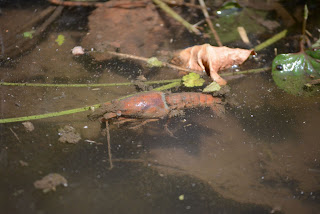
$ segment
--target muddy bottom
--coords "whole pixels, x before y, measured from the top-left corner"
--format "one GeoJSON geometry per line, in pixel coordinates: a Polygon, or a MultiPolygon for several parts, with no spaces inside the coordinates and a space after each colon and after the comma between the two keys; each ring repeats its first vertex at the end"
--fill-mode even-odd
{"type": "MultiPolygon", "coordinates": [[[[99,121],[91,121],[86,117],[90,112],[85,112],[31,121],[27,128],[20,122],[0,124],[0,213],[184,213],[286,213],[290,214],[311,213],[320,213],[320,134],[319,130],[320,112],[319,94],[312,97],[291,96],[278,89],[272,80],[270,72],[262,74],[253,74],[228,82],[231,89],[224,119],[216,117],[210,109],[194,109],[186,111],[184,115],[149,123],[135,130],[130,129],[127,125],[110,125],[112,159],[114,167],[110,171],[106,137],[102,135],[99,121]],[[52,173],[58,173],[63,185],[45,187],[45,192],[35,188],[34,183],[52,173]],[[60,137],[67,132],[72,134],[69,140],[60,137]],[[168,125],[169,132],[165,130],[164,125],[168,125]]],[[[122,60],[114,59],[98,62],[88,56],[80,57],[72,56],[71,49],[80,44],[87,33],[85,23],[80,28],[74,16],[78,9],[69,9],[53,26],[35,47],[22,55],[3,64],[0,69],[0,77],[2,82],[56,83],[63,84],[84,83],[115,83],[130,82],[143,73],[148,80],[171,79],[178,78],[177,72],[169,69],[148,68],[131,60],[122,60]],[[59,35],[64,35],[65,41],[60,47],[56,41],[59,35]]],[[[72,109],[101,103],[137,92],[137,87],[132,86],[70,88],[50,87],[1,86],[1,118],[8,118],[35,115],[72,109]]],[[[253,61],[250,65],[269,66],[273,55],[273,48],[261,54],[267,60],[257,63],[253,61]]],[[[29,14],[34,7],[24,13],[29,14]]],[[[86,10],[85,16],[91,12],[86,10]]]]}

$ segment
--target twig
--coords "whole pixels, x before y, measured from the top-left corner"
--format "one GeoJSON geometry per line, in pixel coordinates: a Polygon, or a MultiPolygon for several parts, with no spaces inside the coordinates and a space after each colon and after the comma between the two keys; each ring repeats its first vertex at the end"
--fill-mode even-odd
{"type": "Polygon", "coordinates": [[[70,1],[54,0],[48,0],[50,3],[58,5],[69,6],[77,6],[92,7],[96,7],[101,6],[105,3],[99,2],[88,2],[74,1],[70,1]]]}
{"type": "Polygon", "coordinates": [[[1,33],[2,31],[0,27],[0,47],[1,49],[0,58],[3,57],[4,57],[5,50],[4,47],[4,43],[3,38],[1,33]]]}
{"type": "Polygon", "coordinates": [[[11,127],[10,130],[14,135],[19,142],[21,143],[21,142],[18,136],[12,129],[11,127]]]}
{"type": "Polygon", "coordinates": [[[178,14],[174,11],[165,3],[160,0],[154,0],[152,1],[156,4],[169,15],[176,20],[186,27],[188,30],[196,34],[197,35],[201,35],[201,32],[199,30],[189,23],[178,14]]]}
{"type": "Polygon", "coordinates": [[[111,170],[113,167],[112,156],[111,149],[110,136],[109,129],[109,125],[108,121],[105,122],[106,126],[107,142],[109,162],[110,166],[109,169],[111,170]]]}
{"type": "MultiPolygon", "coordinates": [[[[48,0],[50,3],[58,5],[69,6],[73,7],[77,6],[88,7],[97,7],[106,5],[107,3],[103,2],[91,2],[75,1],[71,1],[53,0],[48,0]]],[[[129,1],[122,1],[116,2],[118,1],[109,2],[108,7],[111,8],[113,7],[131,9],[129,8],[144,7],[147,5],[147,1],[142,1],[144,0],[138,1],[133,1],[127,0],[129,1]]]]}
{"type": "Polygon", "coordinates": [[[308,17],[308,9],[307,5],[305,5],[304,10],[304,18],[302,28],[302,39],[300,45],[300,51],[303,51],[304,50],[304,46],[306,39],[306,25],[308,17]]]}
{"type": "Polygon", "coordinates": [[[320,84],[320,79],[315,79],[311,81],[304,85],[308,86],[309,85],[310,86],[320,84]]]}
{"type": "Polygon", "coordinates": [[[206,21],[208,24],[210,29],[213,34],[216,41],[218,45],[219,46],[223,46],[223,45],[219,37],[219,36],[214,28],[209,16],[208,12],[206,8],[207,8],[204,1],[203,0],[199,0],[199,2],[201,6],[202,11],[205,17],[206,21]]]}
{"type": "MultiPolygon", "coordinates": [[[[133,59],[141,61],[148,62],[149,58],[142,57],[133,55],[120,53],[109,51],[106,52],[109,53],[109,54],[124,58],[133,59]]],[[[172,68],[174,69],[183,71],[191,73],[190,72],[202,74],[204,73],[201,71],[194,70],[185,68],[168,63],[164,62],[162,62],[162,65],[166,67],[172,68]]]]}
{"type": "Polygon", "coordinates": [[[191,3],[185,2],[184,1],[182,2],[173,1],[169,0],[170,1],[165,1],[168,5],[183,6],[194,8],[199,9],[201,9],[201,6],[191,3]]]}
{"type": "Polygon", "coordinates": [[[281,39],[285,37],[287,33],[288,30],[284,29],[286,30],[284,30],[279,33],[275,35],[269,39],[258,45],[254,48],[255,51],[259,51],[267,47],[281,39]]]}

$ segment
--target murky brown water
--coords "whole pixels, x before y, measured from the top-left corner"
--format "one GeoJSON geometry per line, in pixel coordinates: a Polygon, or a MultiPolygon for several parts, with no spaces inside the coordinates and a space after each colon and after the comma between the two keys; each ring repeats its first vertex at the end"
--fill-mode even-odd
{"type": "MultiPolygon", "coordinates": [[[[79,212],[106,213],[268,213],[272,212],[295,213],[320,213],[320,134],[318,126],[320,119],[320,95],[312,97],[297,97],[286,94],[277,88],[273,82],[269,73],[246,76],[241,79],[230,81],[232,104],[228,106],[225,119],[215,118],[209,109],[188,110],[185,115],[170,119],[167,126],[176,138],[170,136],[162,127],[167,123],[166,119],[151,123],[136,130],[131,130],[124,126],[112,125],[110,130],[114,168],[109,170],[108,157],[106,147],[106,138],[101,135],[99,122],[88,121],[87,112],[33,121],[34,131],[28,133],[20,122],[16,123],[1,124],[0,163],[0,213],[72,213],[79,212]],[[33,182],[52,172],[62,174],[68,181],[68,188],[58,187],[55,192],[44,193],[34,188],[33,182]],[[74,145],[59,143],[58,129],[71,124],[81,135],[82,141],[74,145]],[[21,161],[27,162],[28,166],[24,166],[21,161]],[[88,143],[87,139],[97,143],[88,143]]],[[[31,52],[0,65],[0,81],[11,82],[63,83],[102,83],[127,82],[143,72],[151,79],[169,79],[178,77],[174,72],[153,70],[149,70],[131,61],[112,60],[104,63],[99,63],[85,59],[72,57],[70,50],[77,45],[86,32],[84,22],[79,29],[73,17],[75,10],[63,12],[63,18],[57,22],[31,52]],[[65,43],[58,47],[55,41],[59,34],[65,35],[65,43]]],[[[96,104],[135,92],[135,87],[82,88],[26,87],[1,86],[1,118],[18,117],[66,110],[96,104]]],[[[268,65],[271,49],[260,54],[267,60],[258,64],[268,65]]],[[[37,6],[25,9],[25,13],[31,13],[37,6]]],[[[24,12],[24,8],[13,8],[9,10],[24,12]]],[[[1,20],[9,9],[4,7],[1,20]]]]}

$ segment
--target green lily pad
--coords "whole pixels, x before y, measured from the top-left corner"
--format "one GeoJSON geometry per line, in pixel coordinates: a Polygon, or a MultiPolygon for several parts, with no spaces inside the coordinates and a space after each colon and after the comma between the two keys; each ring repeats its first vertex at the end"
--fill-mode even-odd
{"type": "Polygon", "coordinates": [[[183,84],[187,87],[193,87],[202,86],[205,81],[205,80],[201,78],[199,74],[194,73],[190,73],[190,74],[183,76],[182,81],[183,79],[183,84]]]}
{"type": "Polygon", "coordinates": [[[54,41],[57,42],[60,47],[63,43],[64,43],[65,39],[64,35],[60,35],[62,34],[58,35],[57,39],[54,41]]]}
{"type": "Polygon", "coordinates": [[[275,82],[278,87],[282,89],[291,94],[295,95],[309,93],[313,91],[305,91],[303,86],[312,80],[320,78],[320,50],[308,50],[304,52],[302,51],[298,53],[290,54],[283,54],[276,56],[273,61],[272,68],[272,75],[275,82]]]}
{"type": "Polygon", "coordinates": [[[163,62],[159,60],[155,57],[152,57],[148,59],[147,62],[149,67],[161,67],[163,66],[163,62]]]}
{"type": "Polygon", "coordinates": [[[222,88],[221,87],[217,82],[212,82],[211,84],[204,88],[203,92],[208,93],[218,91],[222,88]]]}

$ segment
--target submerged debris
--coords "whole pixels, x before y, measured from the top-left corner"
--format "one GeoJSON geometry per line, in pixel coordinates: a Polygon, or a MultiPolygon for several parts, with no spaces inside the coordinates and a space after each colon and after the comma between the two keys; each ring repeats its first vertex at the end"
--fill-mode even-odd
{"type": "Polygon", "coordinates": [[[76,56],[77,55],[83,55],[85,53],[83,48],[80,46],[75,46],[72,50],[72,54],[76,56]]]}
{"type": "Polygon", "coordinates": [[[74,144],[78,143],[81,139],[81,138],[80,134],[76,132],[76,130],[71,126],[67,125],[63,128],[60,128],[58,134],[60,135],[59,142],[66,143],[70,143],[74,144]]]}
{"type": "Polygon", "coordinates": [[[62,185],[66,187],[68,186],[67,181],[63,176],[57,173],[50,173],[42,178],[41,180],[38,180],[34,182],[34,187],[38,189],[42,189],[44,193],[46,193],[50,191],[55,191],[57,186],[62,185]]]}
{"type": "MultiPolygon", "coordinates": [[[[110,1],[95,9],[89,17],[89,21],[88,26],[90,30],[82,42],[82,46],[88,49],[94,48],[93,49],[104,52],[107,51],[115,51],[123,53],[146,57],[151,57],[159,47],[160,44],[167,40],[168,34],[169,34],[164,22],[160,16],[155,6],[152,2],[147,2],[140,5],[127,8],[121,7],[113,7],[116,1],[110,1]]],[[[106,55],[95,56],[97,60],[102,60],[110,58],[110,55],[106,53],[106,55]]]]}
{"type": "Polygon", "coordinates": [[[30,132],[34,130],[34,127],[32,123],[30,122],[24,122],[22,123],[27,131],[30,132]]]}

